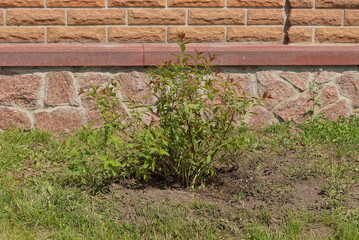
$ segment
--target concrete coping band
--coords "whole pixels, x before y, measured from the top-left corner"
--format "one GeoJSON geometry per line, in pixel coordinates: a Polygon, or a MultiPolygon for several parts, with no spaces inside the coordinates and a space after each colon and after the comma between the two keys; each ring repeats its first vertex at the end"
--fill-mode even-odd
{"type": "MultiPolygon", "coordinates": [[[[180,52],[177,44],[133,44],[111,45],[47,45],[15,44],[13,45],[0,45],[0,66],[24,67],[29,66],[33,67],[42,66],[54,67],[69,66],[144,66],[160,65],[167,61],[175,59],[171,54],[180,52]]],[[[195,53],[195,50],[202,51],[217,57],[213,64],[221,66],[346,66],[359,65],[359,46],[298,46],[276,45],[249,45],[227,44],[189,44],[187,48],[189,53],[195,53]]]]}

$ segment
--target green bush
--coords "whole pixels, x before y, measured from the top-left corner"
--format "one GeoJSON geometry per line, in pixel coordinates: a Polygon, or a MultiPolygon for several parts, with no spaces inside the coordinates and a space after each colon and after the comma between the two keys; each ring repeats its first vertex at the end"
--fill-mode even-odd
{"type": "MultiPolygon", "coordinates": [[[[196,51],[196,55],[186,54],[186,44],[183,33],[179,38],[180,54],[173,54],[178,61],[168,62],[149,71],[151,96],[146,96],[142,102],[124,101],[117,96],[118,90],[118,83],[114,80],[104,88],[98,86],[90,88],[86,95],[96,101],[104,119],[104,130],[101,137],[88,136],[94,141],[101,141],[94,150],[85,150],[85,153],[95,157],[99,162],[96,166],[101,165],[101,173],[105,172],[114,177],[140,177],[146,180],[153,178],[164,180],[168,183],[180,183],[183,187],[195,186],[204,182],[210,176],[215,175],[215,166],[223,161],[222,155],[230,143],[230,136],[237,124],[245,125],[244,117],[255,103],[253,98],[237,92],[238,87],[229,79],[221,77],[219,73],[214,71],[211,65],[215,58],[211,56],[203,57],[204,53],[196,51]],[[120,111],[122,104],[126,104],[127,112],[120,111]],[[150,99],[154,99],[154,103],[143,103],[150,99]],[[146,117],[152,121],[145,121],[146,117]]],[[[88,166],[92,164],[86,161],[78,160],[82,164],[74,164],[72,170],[77,165],[88,166]]],[[[79,153],[75,151],[71,158],[79,159],[75,155],[79,153]]],[[[79,154],[84,157],[84,152],[79,154]]]]}

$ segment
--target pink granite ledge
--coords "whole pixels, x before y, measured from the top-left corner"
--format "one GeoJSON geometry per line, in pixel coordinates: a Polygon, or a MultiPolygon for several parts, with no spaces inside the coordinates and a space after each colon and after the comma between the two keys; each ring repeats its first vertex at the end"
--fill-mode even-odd
{"type": "Polygon", "coordinates": [[[135,44],[133,45],[0,45],[0,66],[50,66],[54,67],[59,66],[143,66],[143,44],[135,44]]]}
{"type": "MultiPolygon", "coordinates": [[[[196,49],[203,52],[208,52],[216,57],[214,64],[226,66],[276,66],[280,65],[293,66],[308,66],[331,65],[359,65],[359,46],[296,46],[274,45],[239,45],[229,44],[227,45],[193,44],[188,47],[188,51],[192,52],[196,49]]],[[[178,51],[178,47],[171,45],[157,45],[145,44],[144,47],[144,65],[158,65],[164,60],[169,60],[171,53],[178,51]]]]}
{"type": "MultiPolygon", "coordinates": [[[[50,66],[54,67],[63,66],[144,66],[159,65],[166,61],[173,59],[172,53],[178,53],[179,49],[176,44],[125,44],[121,45],[0,45],[0,66],[50,66]]],[[[199,51],[207,52],[217,57],[213,64],[227,66],[277,66],[281,65],[290,66],[312,66],[359,65],[359,46],[301,46],[267,45],[207,44],[189,44],[188,51],[194,53],[195,48],[199,51]]]]}

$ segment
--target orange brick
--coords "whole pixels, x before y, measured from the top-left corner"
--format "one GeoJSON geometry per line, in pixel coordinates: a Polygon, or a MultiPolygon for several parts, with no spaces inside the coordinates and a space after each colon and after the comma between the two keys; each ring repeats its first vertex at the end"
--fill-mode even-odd
{"type": "Polygon", "coordinates": [[[41,43],[45,42],[45,29],[42,27],[0,27],[0,42],[5,43],[41,43]]]}
{"type": "Polygon", "coordinates": [[[223,0],[199,0],[201,1],[195,0],[168,0],[168,6],[171,7],[224,7],[225,1],[223,0]]]}
{"type": "Polygon", "coordinates": [[[228,7],[283,7],[284,5],[284,1],[282,0],[228,0],[228,7]]]}
{"type": "Polygon", "coordinates": [[[0,7],[44,7],[44,0],[1,0],[0,3],[0,7]]]}
{"type": "Polygon", "coordinates": [[[290,1],[290,5],[291,7],[295,7],[312,8],[313,6],[313,0],[290,0],[289,3],[290,1]]]}
{"type": "Polygon", "coordinates": [[[189,12],[189,24],[200,25],[206,25],[227,24],[241,24],[241,25],[245,23],[245,10],[243,9],[190,9],[189,12]]]}
{"type": "Polygon", "coordinates": [[[104,27],[48,27],[48,42],[53,43],[63,42],[64,43],[72,43],[76,42],[83,43],[106,42],[106,32],[104,27]]]}
{"type": "Polygon", "coordinates": [[[65,23],[65,10],[38,9],[15,9],[11,10],[7,10],[6,19],[7,17],[6,21],[8,25],[64,25],[65,23]]]}
{"type": "Polygon", "coordinates": [[[342,17],[343,11],[341,10],[323,10],[301,9],[294,9],[291,11],[290,18],[290,23],[293,25],[341,25],[342,23],[342,17]]]}
{"type": "Polygon", "coordinates": [[[231,42],[245,42],[249,41],[262,42],[279,42],[283,41],[284,34],[283,32],[283,28],[281,27],[228,27],[227,40],[231,42]]]}
{"type": "Polygon", "coordinates": [[[147,1],[141,0],[109,0],[109,6],[128,7],[165,7],[166,5],[166,0],[145,0],[147,1]]]}
{"type": "Polygon", "coordinates": [[[283,24],[284,22],[284,11],[281,9],[252,9],[248,10],[248,25],[268,25],[283,24]]]}
{"type": "Polygon", "coordinates": [[[158,25],[173,24],[185,24],[186,22],[186,13],[185,9],[137,9],[133,10],[129,10],[129,24],[140,25],[149,25],[154,24],[158,25]]]}
{"type": "Polygon", "coordinates": [[[315,37],[316,35],[316,41],[319,42],[340,43],[359,43],[359,27],[357,28],[337,28],[331,27],[333,28],[318,28],[317,27],[315,37]]]}
{"type": "Polygon", "coordinates": [[[120,24],[125,24],[125,12],[124,10],[114,9],[81,9],[71,10],[72,9],[68,10],[68,24],[71,25],[98,25],[105,24],[103,25],[120,24]]]}
{"type": "Polygon", "coordinates": [[[225,41],[225,32],[224,27],[169,27],[168,30],[168,41],[171,42],[176,42],[177,40],[177,34],[182,32],[186,34],[186,40],[190,42],[221,42],[225,41]]]}
{"type": "Polygon", "coordinates": [[[307,42],[311,42],[312,40],[312,28],[306,27],[291,27],[288,32],[288,35],[290,43],[307,42]]]}
{"type": "Polygon", "coordinates": [[[109,37],[108,37],[110,42],[165,42],[165,28],[161,27],[110,27],[109,30],[109,37]]]}
{"type": "Polygon", "coordinates": [[[359,10],[346,10],[345,13],[345,25],[359,25],[359,10]]]}
{"type": "Polygon", "coordinates": [[[316,0],[316,7],[319,8],[358,8],[359,6],[359,0],[316,0]]]}
{"type": "Polygon", "coordinates": [[[105,1],[103,0],[47,0],[47,7],[104,7],[105,5],[105,1]]]}

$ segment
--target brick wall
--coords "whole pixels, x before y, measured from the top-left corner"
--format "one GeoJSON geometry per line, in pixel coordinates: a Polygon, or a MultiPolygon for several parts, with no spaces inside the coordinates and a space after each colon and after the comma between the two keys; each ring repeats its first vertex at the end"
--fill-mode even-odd
{"type": "Polygon", "coordinates": [[[359,43],[359,0],[211,0],[0,0],[0,43],[131,43],[145,42],[152,43],[165,43],[175,41],[175,35],[179,32],[186,32],[190,41],[195,42],[264,43],[322,44],[329,43],[359,43]]]}

